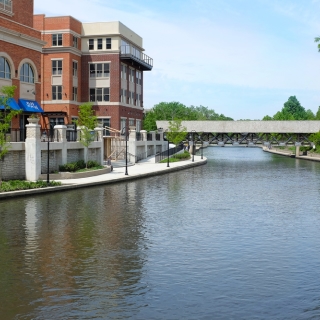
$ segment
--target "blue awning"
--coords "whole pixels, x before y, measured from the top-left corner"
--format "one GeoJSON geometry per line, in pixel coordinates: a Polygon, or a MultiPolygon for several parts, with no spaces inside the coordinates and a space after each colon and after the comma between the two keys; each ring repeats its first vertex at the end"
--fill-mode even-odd
{"type": "MultiPolygon", "coordinates": [[[[7,101],[7,103],[12,110],[20,110],[20,108],[16,101],[12,98],[9,98],[7,101]]],[[[0,105],[0,110],[4,110],[4,106],[2,105],[0,105]]]]}
{"type": "Polygon", "coordinates": [[[30,112],[39,113],[43,113],[44,111],[36,101],[29,100],[19,99],[19,105],[23,111],[30,112]]]}

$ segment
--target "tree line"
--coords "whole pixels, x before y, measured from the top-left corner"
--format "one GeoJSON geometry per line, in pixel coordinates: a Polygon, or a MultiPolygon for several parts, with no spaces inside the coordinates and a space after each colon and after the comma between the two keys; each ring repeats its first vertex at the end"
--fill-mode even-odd
{"type": "Polygon", "coordinates": [[[147,111],[144,120],[144,130],[153,131],[157,129],[156,122],[158,120],[165,120],[169,121],[178,120],[216,120],[233,120],[233,119],[222,114],[218,114],[212,109],[208,109],[208,107],[201,106],[192,106],[188,107],[183,104],[179,102],[161,102],[155,105],[151,110],[147,111]]]}

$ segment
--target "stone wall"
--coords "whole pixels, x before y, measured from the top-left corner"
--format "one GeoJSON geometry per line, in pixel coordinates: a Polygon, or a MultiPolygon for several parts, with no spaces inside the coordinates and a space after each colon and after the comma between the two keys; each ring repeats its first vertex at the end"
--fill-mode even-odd
{"type": "Polygon", "coordinates": [[[2,163],[3,167],[2,168],[2,176],[4,180],[15,180],[13,179],[21,180],[25,179],[25,151],[20,150],[22,151],[9,151],[4,158],[3,162],[2,163]]]}
{"type": "MultiPolygon", "coordinates": [[[[59,168],[61,156],[61,151],[59,150],[49,150],[49,173],[53,173],[54,172],[59,171],[59,168]]],[[[47,159],[48,151],[42,150],[41,153],[41,173],[47,173],[47,163],[48,157],[47,159]]]]}
{"type": "Polygon", "coordinates": [[[82,149],[69,149],[71,150],[67,150],[67,163],[75,162],[79,160],[84,159],[84,150],[82,149]]]}

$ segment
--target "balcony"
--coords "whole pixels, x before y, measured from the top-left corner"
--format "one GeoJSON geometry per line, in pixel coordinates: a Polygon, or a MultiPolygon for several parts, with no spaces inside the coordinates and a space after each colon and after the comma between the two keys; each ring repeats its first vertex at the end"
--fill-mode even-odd
{"type": "Polygon", "coordinates": [[[138,68],[139,68],[144,71],[151,71],[153,67],[153,59],[143,53],[137,49],[133,46],[129,45],[124,45],[120,46],[120,56],[121,60],[128,60],[132,62],[138,68]]]}

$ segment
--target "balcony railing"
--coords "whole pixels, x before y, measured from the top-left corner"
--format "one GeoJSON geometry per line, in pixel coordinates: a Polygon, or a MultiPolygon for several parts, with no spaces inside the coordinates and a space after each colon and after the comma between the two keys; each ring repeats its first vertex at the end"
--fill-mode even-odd
{"type": "Polygon", "coordinates": [[[153,59],[148,56],[135,48],[134,46],[128,45],[121,45],[120,48],[121,55],[121,59],[128,60],[128,59],[132,60],[141,66],[143,70],[148,71],[152,70],[153,66],[153,59]]]}
{"type": "Polygon", "coordinates": [[[0,0],[0,10],[6,11],[9,12],[13,13],[12,12],[12,1],[10,0],[0,0]]]}

